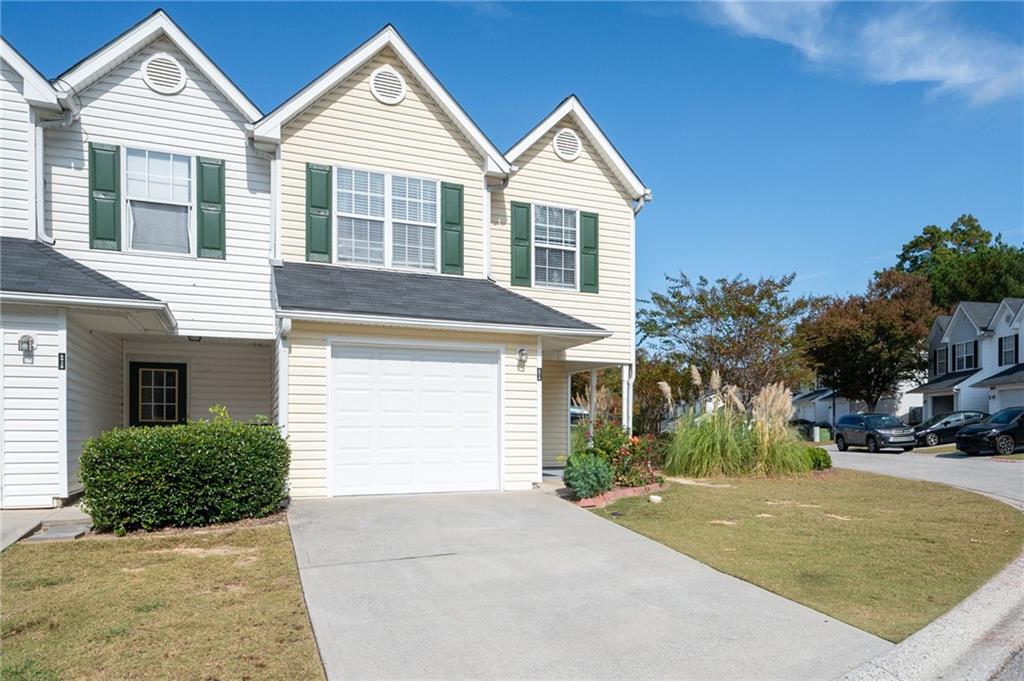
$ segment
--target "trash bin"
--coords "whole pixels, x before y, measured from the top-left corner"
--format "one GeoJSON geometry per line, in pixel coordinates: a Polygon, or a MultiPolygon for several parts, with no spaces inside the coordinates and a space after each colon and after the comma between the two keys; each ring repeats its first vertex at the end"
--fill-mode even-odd
{"type": "Polygon", "coordinates": [[[821,428],[818,426],[813,426],[812,431],[812,441],[816,443],[822,441],[821,434],[821,428]]]}

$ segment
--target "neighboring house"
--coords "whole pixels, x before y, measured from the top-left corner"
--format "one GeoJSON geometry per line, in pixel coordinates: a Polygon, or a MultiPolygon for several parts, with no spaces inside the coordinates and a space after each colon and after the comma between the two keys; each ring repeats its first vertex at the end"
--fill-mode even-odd
{"type": "Polygon", "coordinates": [[[51,506],[81,489],[76,469],[84,440],[114,426],[174,423],[208,416],[209,406],[222,403],[235,418],[269,417],[287,433],[293,453],[289,488],[294,496],[523,489],[540,483],[542,466],[569,453],[569,376],[610,366],[622,367],[625,426],[632,392],[635,216],[651,195],[577,100],[571,96],[506,154],[493,145],[390,25],[269,114],[264,116],[167,15],[159,10],[49,83],[4,42],[2,116],[2,129],[3,240],[0,246],[0,321],[3,333],[0,503],[4,507],[51,506]]]}
{"type": "MultiPolygon", "coordinates": [[[[828,388],[819,388],[796,395],[793,399],[794,419],[803,419],[816,423],[825,423],[834,424],[839,417],[850,414],[867,412],[867,405],[864,401],[851,400],[828,388]]],[[[921,397],[910,392],[911,385],[902,385],[894,394],[883,397],[876,406],[875,411],[896,416],[908,423],[920,422],[921,397]]]]}
{"type": "Polygon", "coordinates": [[[1024,405],[1024,381],[1020,361],[1020,337],[1024,299],[1007,298],[997,303],[963,301],[958,304],[951,315],[938,317],[933,324],[928,337],[929,355],[928,381],[912,391],[924,395],[924,417],[951,411],[972,410],[992,413],[1006,407],[1024,405]]]}

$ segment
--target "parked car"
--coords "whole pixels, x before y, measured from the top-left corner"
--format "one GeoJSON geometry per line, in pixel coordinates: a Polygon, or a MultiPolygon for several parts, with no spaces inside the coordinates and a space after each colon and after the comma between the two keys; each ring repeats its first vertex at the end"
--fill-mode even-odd
{"type": "Polygon", "coordinates": [[[976,411],[956,411],[956,412],[936,414],[926,421],[914,428],[917,444],[924,446],[935,446],[940,444],[954,441],[958,430],[963,426],[978,423],[988,417],[987,413],[976,411]]]}
{"type": "Polygon", "coordinates": [[[1024,444],[1024,407],[1011,407],[997,412],[979,423],[962,427],[956,434],[957,449],[970,454],[993,453],[1008,455],[1014,453],[1018,447],[1024,444]]]}
{"type": "Polygon", "coordinates": [[[900,448],[904,451],[911,451],[916,443],[914,430],[897,418],[889,414],[863,414],[847,415],[840,418],[836,425],[835,442],[838,450],[845,451],[851,446],[864,446],[871,452],[877,452],[883,448],[900,448]]]}

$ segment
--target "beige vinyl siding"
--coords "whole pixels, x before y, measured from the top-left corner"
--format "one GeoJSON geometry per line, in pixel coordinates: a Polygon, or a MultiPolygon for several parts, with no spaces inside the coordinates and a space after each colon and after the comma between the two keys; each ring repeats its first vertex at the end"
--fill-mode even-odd
{"type": "Polygon", "coordinates": [[[110,429],[123,425],[123,360],[121,342],[117,336],[91,330],[71,312],[68,319],[67,334],[67,441],[69,490],[74,491],[82,488],[77,474],[84,441],[110,429]]]}
{"type": "Polygon", "coordinates": [[[505,337],[489,334],[431,331],[386,327],[356,326],[295,321],[289,339],[289,367],[288,426],[292,453],[290,482],[292,495],[298,497],[325,496],[327,492],[328,387],[329,364],[328,337],[361,335],[370,338],[402,338],[429,341],[473,342],[504,345],[502,360],[503,394],[502,441],[504,464],[501,477],[504,490],[527,489],[539,481],[538,454],[538,409],[536,337],[505,337]],[[530,356],[525,365],[520,366],[516,357],[517,349],[528,348],[530,356]]]}
{"type": "Polygon", "coordinates": [[[66,444],[64,422],[65,373],[58,370],[58,353],[65,351],[65,317],[59,309],[4,304],[0,317],[0,333],[2,337],[2,362],[0,366],[0,410],[2,414],[2,429],[0,433],[0,477],[2,481],[3,508],[51,507],[54,499],[63,496],[66,486],[64,471],[66,444]],[[37,350],[28,354],[18,351],[18,339],[24,335],[34,336],[37,350]]]}
{"type": "MultiPolygon", "coordinates": [[[[491,273],[500,285],[611,332],[612,337],[567,350],[564,357],[568,361],[632,364],[633,358],[634,291],[633,214],[629,197],[583,132],[568,119],[555,127],[517,160],[519,168],[503,192],[492,192],[491,273]],[[599,294],[542,287],[510,287],[510,236],[509,209],[511,201],[567,207],[599,214],[599,294]],[[567,163],[556,156],[551,145],[553,133],[563,127],[573,127],[583,142],[582,154],[575,160],[567,163]]],[[[535,258],[531,253],[531,265],[535,265],[535,258]]]]}
{"type": "MultiPolygon", "coordinates": [[[[182,335],[273,338],[275,321],[271,304],[271,275],[269,266],[271,206],[269,161],[258,157],[247,141],[245,117],[169,41],[162,40],[149,45],[80,93],[81,119],[69,129],[52,129],[45,132],[46,221],[52,228],[58,250],[124,284],[168,303],[182,335]],[[123,238],[121,252],[89,249],[88,141],[131,147],[225,160],[226,226],[226,260],[202,259],[184,255],[131,252],[127,238],[123,238]],[[159,51],[173,55],[185,69],[188,80],[182,92],[167,97],[147,88],[139,70],[145,59],[159,51]]],[[[122,224],[127,226],[128,216],[122,201],[122,224]]]]}
{"type": "MultiPolygon", "coordinates": [[[[422,86],[391,50],[385,50],[281,129],[281,223],[282,257],[286,260],[305,261],[305,167],[308,162],[404,174],[464,185],[464,272],[466,276],[483,277],[483,159],[422,86]],[[386,105],[377,101],[370,92],[368,81],[373,70],[387,63],[401,74],[408,86],[406,98],[398,105],[386,105]]],[[[332,224],[332,235],[336,239],[336,224],[332,224]]]]}
{"type": "Polygon", "coordinates": [[[543,466],[563,466],[569,454],[569,375],[564,362],[544,359],[543,366],[543,466]]]}
{"type": "Polygon", "coordinates": [[[30,228],[34,223],[31,218],[33,208],[30,187],[30,155],[33,151],[29,106],[23,97],[24,79],[6,62],[0,60],[0,235],[33,238],[30,228]]]}
{"type": "MultiPolygon", "coordinates": [[[[223,404],[232,418],[247,421],[260,417],[269,418],[271,413],[271,344],[234,343],[208,339],[197,342],[190,342],[184,339],[160,340],[132,339],[127,342],[125,362],[160,362],[183,363],[187,364],[187,387],[188,419],[211,419],[210,406],[223,404]]],[[[127,410],[123,416],[127,422],[127,410]]],[[[128,391],[128,380],[124,389],[128,391]]]]}

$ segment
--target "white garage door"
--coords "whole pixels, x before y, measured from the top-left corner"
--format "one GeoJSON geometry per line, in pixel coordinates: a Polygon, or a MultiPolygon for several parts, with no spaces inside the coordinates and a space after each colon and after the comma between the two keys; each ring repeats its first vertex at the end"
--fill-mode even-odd
{"type": "Polygon", "coordinates": [[[332,347],[331,386],[332,434],[329,479],[331,494],[339,495],[495,490],[498,486],[499,453],[499,355],[497,351],[349,345],[340,343],[332,347]]]}
{"type": "Polygon", "coordinates": [[[999,391],[999,403],[1001,408],[1024,406],[1024,389],[1008,389],[999,391]]]}

